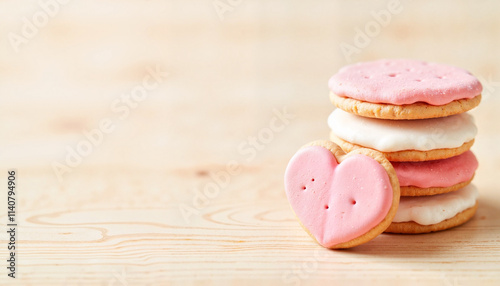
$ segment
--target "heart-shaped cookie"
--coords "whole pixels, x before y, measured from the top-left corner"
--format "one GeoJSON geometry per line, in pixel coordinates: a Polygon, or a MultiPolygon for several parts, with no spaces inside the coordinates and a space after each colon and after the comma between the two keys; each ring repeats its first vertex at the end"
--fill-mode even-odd
{"type": "Polygon", "coordinates": [[[369,149],[361,148],[345,154],[339,146],[329,141],[315,141],[300,149],[293,157],[288,164],[285,175],[285,187],[288,199],[296,215],[307,232],[321,245],[327,248],[348,248],[365,243],[384,231],[390,224],[397,210],[400,194],[399,183],[395,172],[390,162],[379,152],[369,149]]]}

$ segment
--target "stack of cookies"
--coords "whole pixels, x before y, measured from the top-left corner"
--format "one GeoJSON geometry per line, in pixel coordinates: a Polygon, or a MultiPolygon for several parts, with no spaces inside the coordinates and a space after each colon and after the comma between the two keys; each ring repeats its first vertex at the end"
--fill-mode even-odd
{"type": "Polygon", "coordinates": [[[329,82],[331,100],[337,108],[328,118],[328,123],[331,129],[331,140],[337,144],[346,152],[362,148],[370,148],[381,152],[392,164],[399,180],[401,196],[399,206],[391,224],[385,231],[395,233],[425,233],[447,229],[464,223],[473,217],[477,208],[478,190],[470,183],[479,164],[471,150],[477,130],[472,116],[465,112],[480,104],[482,87],[479,81],[466,70],[447,65],[400,59],[401,60],[382,60],[357,64],[345,67],[332,77],[329,82]]]}

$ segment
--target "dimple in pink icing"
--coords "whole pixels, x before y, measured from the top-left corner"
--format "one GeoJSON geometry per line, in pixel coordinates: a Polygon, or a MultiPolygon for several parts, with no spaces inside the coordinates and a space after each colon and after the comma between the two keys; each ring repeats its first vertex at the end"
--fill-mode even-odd
{"type": "Polygon", "coordinates": [[[329,80],[329,86],[332,92],[337,95],[374,103],[383,103],[396,105],[409,104],[417,102],[423,102],[433,105],[443,105],[459,99],[469,99],[479,95],[482,90],[482,86],[478,79],[464,69],[448,65],[405,59],[387,59],[375,61],[360,63],[344,67],[329,80]]]}
{"type": "Polygon", "coordinates": [[[437,187],[449,187],[459,183],[466,182],[472,178],[478,166],[478,162],[474,154],[470,150],[457,156],[446,159],[420,162],[391,162],[396,172],[401,186],[413,186],[422,188],[437,187]]]}
{"type": "Polygon", "coordinates": [[[285,187],[288,199],[295,213],[305,227],[321,245],[328,248],[340,243],[349,241],[366,233],[381,222],[387,216],[393,201],[393,192],[389,177],[385,170],[376,160],[364,155],[352,155],[339,164],[334,156],[328,149],[318,146],[312,146],[301,149],[293,156],[288,165],[285,174],[285,187]]]}

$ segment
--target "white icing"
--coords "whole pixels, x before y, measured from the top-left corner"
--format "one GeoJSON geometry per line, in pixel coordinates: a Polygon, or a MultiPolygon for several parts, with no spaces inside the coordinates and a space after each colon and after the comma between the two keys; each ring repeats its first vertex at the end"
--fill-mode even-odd
{"type": "Polygon", "coordinates": [[[393,222],[404,222],[413,221],[422,225],[427,225],[436,224],[452,217],[465,210],[474,206],[478,197],[478,189],[473,185],[469,185],[456,191],[438,195],[418,197],[401,197],[399,206],[393,222]]]}
{"type": "Polygon", "coordinates": [[[472,116],[466,113],[439,118],[412,120],[389,120],[369,118],[359,116],[351,114],[339,109],[335,109],[328,118],[328,124],[336,136],[348,142],[386,152],[390,152],[406,150],[413,150],[426,151],[434,149],[449,148],[456,148],[471,140],[476,136],[477,130],[472,116]]]}

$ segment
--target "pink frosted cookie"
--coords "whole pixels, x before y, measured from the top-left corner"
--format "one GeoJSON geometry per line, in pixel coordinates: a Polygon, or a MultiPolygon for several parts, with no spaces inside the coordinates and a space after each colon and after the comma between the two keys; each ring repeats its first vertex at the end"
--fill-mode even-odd
{"type": "Polygon", "coordinates": [[[367,117],[390,119],[421,119],[447,116],[464,112],[476,107],[480,103],[482,87],[478,79],[467,71],[457,67],[441,64],[405,59],[386,59],[377,61],[360,63],[344,67],[329,80],[330,97],[334,105],[348,112],[367,117]]]}
{"type": "Polygon", "coordinates": [[[309,144],[298,151],[289,162],[285,174],[285,190],[291,206],[305,230],[321,245],[327,248],[349,248],[367,242],[381,233],[390,225],[397,210],[400,195],[398,179],[390,162],[379,152],[368,149],[361,149],[345,154],[334,142],[324,141],[317,141],[309,144]]]}
{"type": "Polygon", "coordinates": [[[392,162],[394,168],[399,180],[401,192],[401,196],[424,196],[433,195],[455,191],[469,184],[473,178],[476,170],[478,166],[478,162],[472,151],[468,151],[460,155],[446,159],[420,162],[392,162]]]}

